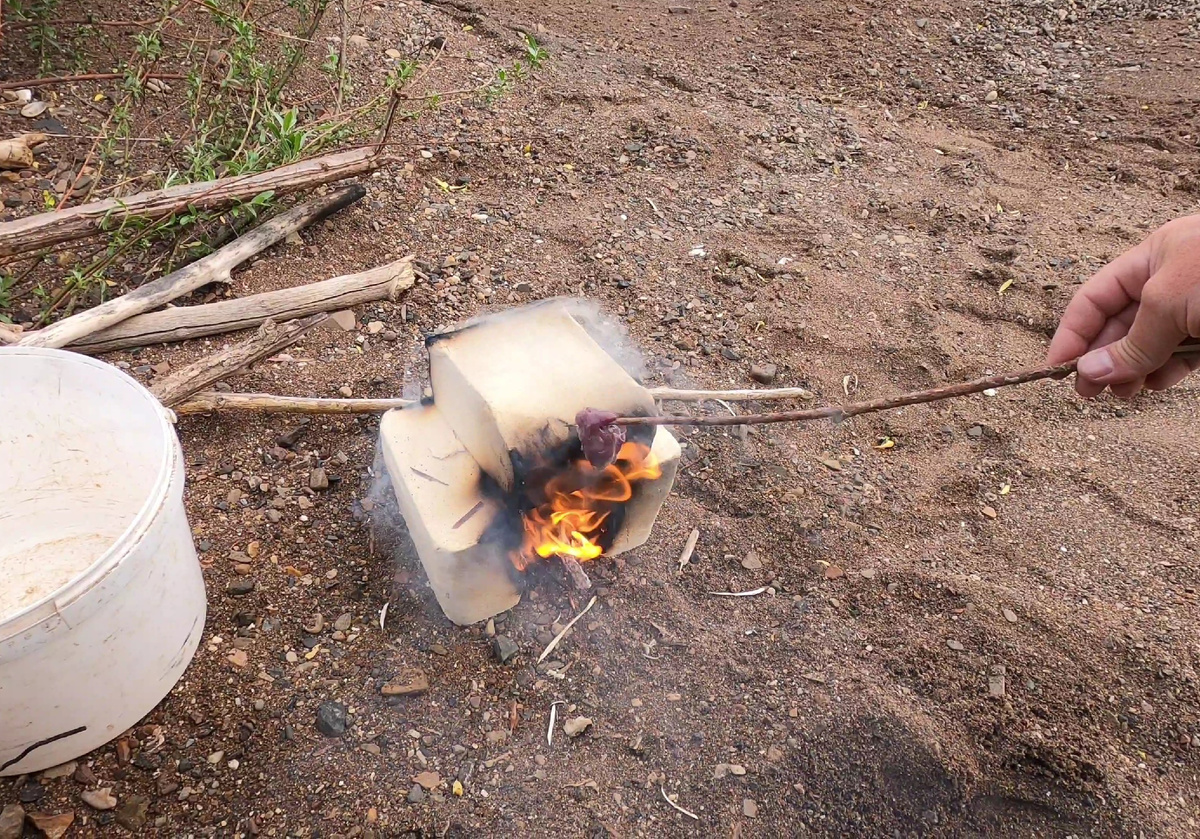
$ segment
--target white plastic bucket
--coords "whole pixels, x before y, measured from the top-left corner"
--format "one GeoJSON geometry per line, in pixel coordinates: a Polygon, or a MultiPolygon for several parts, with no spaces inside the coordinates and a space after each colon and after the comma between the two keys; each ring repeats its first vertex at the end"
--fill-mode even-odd
{"type": "Polygon", "coordinates": [[[184,466],[180,447],[167,412],[145,388],[115,367],[72,352],[34,348],[0,347],[0,776],[38,771],[81,756],[133,726],[165,696],[183,673],[200,641],[206,612],[205,588],[183,505],[184,466]]]}

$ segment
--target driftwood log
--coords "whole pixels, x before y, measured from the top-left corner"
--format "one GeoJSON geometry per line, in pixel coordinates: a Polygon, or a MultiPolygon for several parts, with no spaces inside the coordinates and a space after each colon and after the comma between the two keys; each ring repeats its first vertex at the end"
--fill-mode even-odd
{"type": "Polygon", "coordinates": [[[303,320],[294,321],[281,325],[269,320],[262,325],[254,336],[189,365],[163,378],[149,389],[166,407],[172,407],[201,390],[245,367],[272,355],[293,344],[307,332],[328,318],[327,314],[318,314],[303,320]]]}
{"type": "Polygon", "coordinates": [[[57,244],[86,237],[116,227],[129,218],[157,220],[189,208],[220,209],[269,191],[281,195],[341,180],[372,171],[388,162],[388,158],[371,148],[359,148],[302,161],[264,172],[190,184],[185,184],[119,198],[113,198],[0,223],[0,258],[45,249],[57,244]]]}
{"type": "Polygon", "coordinates": [[[17,342],[21,345],[57,348],[67,346],[99,331],[160,306],[212,282],[230,282],[232,269],[281,240],[289,234],[324,218],[361,198],[366,192],[361,186],[353,185],[331,191],[328,195],[303,204],[273,218],[221,249],[161,278],[144,284],[132,292],[65,319],[36,332],[26,334],[17,342]]]}
{"type": "Polygon", "coordinates": [[[364,303],[385,299],[395,300],[415,282],[410,256],[376,268],[311,284],[203,305],[172,308],[139,315],[68,345],[68,349],[88,354],[96,354],[123,349],[180,341],[257,327],[268,319],[279,321],[348,308],[364,303]]]}

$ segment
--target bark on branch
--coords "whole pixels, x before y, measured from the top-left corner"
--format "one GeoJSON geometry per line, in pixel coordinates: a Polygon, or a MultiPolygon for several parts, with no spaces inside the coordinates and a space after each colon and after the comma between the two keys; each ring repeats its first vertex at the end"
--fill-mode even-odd
{"type": "Polygon", "coordinates": [[[262,359],[268,357],[293,344],[311,329],[327,319],[328,315],[318,314],[304,320],[293,321],[279,326],[270,320],[266,321],[254,336],[174,372],[151,387],[151,391],[166,407],[172,407],[188,397],[237,371],[262,359]]]}
{"type": "Polygon", "coordinates": [[[123,349],[187,340],[256,327],[268,319],[279,321],[348,308],[364,303],[385,299],[395,300],[415,282],[409,256],[394,262],[358,273],[334,278],[320,282],[203,305],[172,308],[139,315],[68,345],[68,349],[88,354],[96,354],[123,349]]]}
{"type": "Polygon", "coordinates": [[[388,161],[372,148],[359,148],[302,161],[264,172],[190,184],[185,184],[119,198],[113,198],[0,223],[0,258],[42,249],[118,227],[124,220],[135,217],[156,220],[190,208],[218,209],[252,198],[266,191],[281,195],[352,177],[378,168],[388,161]]]}
{"type": "Polygon", "coordinates": [[[332,191],[327,195],[296,207],[268,221],[221,249],[157,280],[149,282],[130,293],[65,319],[39,331],[27,334],[18,341],[19,345],[58,348],[80,341],[85,337],[178,298],[204,285],[215,282],[229,282],[232,269],[296,231],[335,212],[361,198],[366,192],[361,186],[353,185],[332,191]]]}

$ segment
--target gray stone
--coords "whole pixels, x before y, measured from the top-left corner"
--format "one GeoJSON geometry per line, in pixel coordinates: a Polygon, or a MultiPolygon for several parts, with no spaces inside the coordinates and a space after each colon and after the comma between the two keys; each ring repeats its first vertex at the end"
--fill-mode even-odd
{"type": "Polygon", "coordinates": [[[756,364],[751,366],[749,375],[751,379],[765,385],[769,385],[773,383],[777,376],[778,369],[776,364],[770,363],[756,364]]]}
{"type": "Polygon", "coordinates": [[[18,804],[11,804],[0,810],[0,839],[20,839],[25,821],[25,810],[18,804]]]}
{"type": "Polygon", "coordinates": [[[339,737],[345,734],[347,727],[347,711],[345,706],[337,702],[325,701],[318,708],[316,718],[316,727],[319,732],[328,737],[339,737]]]}
{"type": "Polygon", "coordinates": [[[424,801],[426,796],[424,789],[419,784],[415,784],[410,790],[407,797],[407,801],[411,804],[418,804],[424,801]]]}
{"type": "Polygon", "coordinates": [[[503,664],[509,662],[519,651],[519,647],[515,641],[505,635],[497,635],[493,640],[493,651],[498,661],[503,664]]]}
{"type": "Polygon", "coordinates": [[[150,801],[148,797],[140,795],[132,795],[117,809],[115,818],[118,824],[136,834],[143,829],[146,823],[150,801]]]}

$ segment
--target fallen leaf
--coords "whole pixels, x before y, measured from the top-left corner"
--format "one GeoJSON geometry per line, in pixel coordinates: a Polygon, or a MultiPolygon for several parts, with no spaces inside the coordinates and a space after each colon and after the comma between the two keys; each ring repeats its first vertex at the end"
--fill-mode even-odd
{"type": "Polygon", "coordinates": [[[1001,486],[998,493],[1002,496],[1008,495],[1011,491],[1011,483],[1006,483],[1001,486]]]}
{"type": "Polygon", "coordinates": [[[882,450],[893,448],[895,445],[894,439],[890,437],[882,437],[878,443],[873,446],[875,449],[882,450]]]}
{"type": "Polygon", "coordinates": [[[452,787],[452,791],[455,796],[459,796],[461,797],[464,793],[464,789],[462,784],[460,780],[455,780],[452,787]]]}
{"type": "Polygon", "coordinates": [[[1002,295],[1013,285],[1014,281],[1011,277],[1010,279],[1005,280],[999,288],[998,294],[1002,295]]]}

